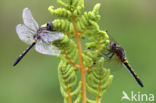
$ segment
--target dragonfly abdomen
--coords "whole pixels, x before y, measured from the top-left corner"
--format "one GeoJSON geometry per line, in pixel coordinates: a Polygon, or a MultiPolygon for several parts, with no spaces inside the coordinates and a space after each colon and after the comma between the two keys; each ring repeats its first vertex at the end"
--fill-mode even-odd
{"type": "Polygon", "coordinates": [[[34,41],[24,52],[20,55],[14,63],[13,66],[16,66],[19,62],[25,55],[36,43],[36,41],[34,41]]]}
{"type": "Polygon", "coordinates": [[[141,87],[145,87],[144,86],[140,79],[137,75],[129,64],[127,60],[126,60],[124,61],[123,62],[123,63],[129,71],[133,76],[138,83],[141,87]]]}

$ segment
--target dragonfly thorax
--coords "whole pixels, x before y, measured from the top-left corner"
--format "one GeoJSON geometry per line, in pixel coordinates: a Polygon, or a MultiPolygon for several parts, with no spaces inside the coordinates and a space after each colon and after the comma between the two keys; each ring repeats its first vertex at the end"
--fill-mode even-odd
{"type": "Polygon", "coordinates": [[[111,42],[110,45],[110,51],[117,55],[117,58],[118,56],[121,61],[125,61],[126,60],[125,56],[126,58],[125,53],[124,49],[121,47],[121,46],[116,44],[115,42],[111,42]]]}
{"type": "Polygon", "coordinates": [[[37,31],[35,35],[34,36],[34,40],[35,38],[40,39],[40,37],[41,39],[40,34],[45,32],[43,31],[48,29],[45,27],[40,27],[37,31]]]}
{"type": "Polygon", "coordinates": [[[40,39],[40,32],[37,31],[33,37],[33,39],[40,39]]]}

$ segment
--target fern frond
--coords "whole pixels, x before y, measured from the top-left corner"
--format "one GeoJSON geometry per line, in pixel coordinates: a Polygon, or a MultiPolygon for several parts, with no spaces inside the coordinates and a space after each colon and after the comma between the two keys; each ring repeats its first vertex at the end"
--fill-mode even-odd
{"type": "Polygon", "coordinates": [[[92,100],[87,98],[87,103],[98,103],[94,100],[92,100]]]}
{"type": "Polygon", "coordinates": [[[82,85],[81,81],[80,81],[76,90],[72,92],[72,96],[76,96],[77,95],[76,99],[72,102],[74,103],[80,103],[82,97],[81,86],[82,85]]]}
{"type": "Polygon", "coordinates": [[[75,44],[73,40],[69,39],[67,35],[65,35],[62,39],[57,41],[53,42],[53,46],[54,45],[60,48],[61,50],[61,52],[59,56],[60,59],[65,60],[69,63],[74,64],[72,65],[77,64],[78,60],[78,55],[77,46],[75,44]],[[71,60],[73,61],[70,61],[71,60]]]}
{"type": "Polygon", "coordinates": [[[69,9],[70,8],[68,4],[65,3],[61,0],[57,0],[58,3],[63,7],[67,9],[69,9]]]}
{"type": "Polygon", "coordinates": [[[113,76],[111,75],[110,74],[110,70],[106,69],[105,69],[103,64],[104,62],[104,58],[101,58],[98,62],[98,63],[95,67],[91,68],[89,74],[88,72],[88,77],[87,88],[88,92],[93,95],[96,99],[96,101],[99,101],[98,103],[100,103],[100,101],[101,98],[106,89],[110,84],[112,81],[113,76]]]}
{"type": "Polygon", "coordinates": [[[73,34],[74,32],[73,24],[69,21],[68,20],[60,19],[55,19],[53,22],[54,26],[57,30],[61,31],[69,35],[69,34],[73,34]]]}
{"type": "Polygon", "coordinates": [[[65,34],[63,38],[59,40],[52,42],[52,44],[59,48],[61,51],[60,55],[58,57],[61,59],[58,70],[60,85],[61,92],[64,98],[65,103],[69,102],[80,103],[81,101],[84,103],[100,103],[101,97],[108,87],[112,80],[113,75],[110,75],[110,71],[104,67],[103,62],[104,64],[104,59],[105,58],[101,57],[102,52],[106,50],[106,47],[109,43],[109,38],[106,32],[100,29],[98,22],[99,21],[101,16],[99,14],[100,5],[99,3],[94,6],[92,11],[86,12],[87,11],[82,12],[84,8],[84,0],[57,0],[57,2],[63,7],[54,9],[54,6],[50,6],[48,9],[50,13],[54,16],[58,17],[58,18],[52,21],[54,25],[55,30],[62,32],[65,34]],[[91,99],[87,97],[86,97],[86,87],[89,94],[93,95],[95,99],[91,99]],[[86,41],[84,45],[85,45],[85,49],[83,51],[81,45],[81,39],[85,39],[86,41]],[[81,80],[77,80],[77,72],[80,71],[81,76],[81,80]],[[85,73],[87,73],[87,83],[85,82],[86,78],[85,73]]]}
{"type": "Polygon", "coordinates": [[[70,11],[64,8],[60,8],[54,9],[54,6],[50,6],[48,9],[51,14],[55,16],[60,17],[67,18],[72,16],[72,15],[70,11]]]}
{"type": "Polygon", "coordinates": [[[99,3],[95,5],[92,12],[88,12],[88,14],[91,20],[95,21],[99,21],[101,16],[99,14],[100,4],[99,3]]]}
{"type": "Polygon", "coordinates": [[[71,91],[75,86],[77,82],[77,78],[73,67],[69,64],[63,61],[61,61],[58,68],[59,77],[60,85],[61,92],[64,97],[64,101],[70,101],[71,102],[72,101],[71,92],[71,91]]]}

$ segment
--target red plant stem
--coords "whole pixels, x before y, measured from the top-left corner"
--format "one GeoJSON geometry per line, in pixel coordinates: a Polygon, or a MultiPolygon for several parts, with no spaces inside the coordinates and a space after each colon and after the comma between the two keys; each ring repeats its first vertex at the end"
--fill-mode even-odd
{"type": "Polygon", "coordinates": [[[78,33],[76,26],[75,17],[73,16],[72,18],[74,30],[75,32],[74,33],[76,37],[77,44],[79,57],[80,65],[81,78],[82,86],[82,103],[86,103],[86,81],[85,74],[86,72],[84,68],[83,60],[82,55],[82,51],[80,37],[80,33],[78,33]]]}
{"type": "Polygon", "coordinates": [[[78,69],[80,68],[80,66],[74,63],[73,62],[64,49],[64,53],[69,62],[78,69]]]}

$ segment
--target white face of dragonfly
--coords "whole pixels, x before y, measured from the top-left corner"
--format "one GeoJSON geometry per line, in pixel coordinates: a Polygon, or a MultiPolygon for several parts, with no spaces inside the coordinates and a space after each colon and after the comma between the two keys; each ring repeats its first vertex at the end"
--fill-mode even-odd
{"type": "Polygon", "coordinates": [[[38,36],[37,41],[35,45],[35,50],[40,53],[44,54],[53,55],[59,55],[60,51],[60,49],[50,44],[51,41],[53,41],[61,39],[64,35],[62,32],[57,32],[49,31],[45,29],[39,28],[38,24],[33,17],[31,12],[29,8],[25,8],[23,11],[23,20],[24,24],[18,24],[16,27],[16,31],[20,39],[24,42],[28,44],[32,44],[34,40],[34,37],[38,36]]]}

